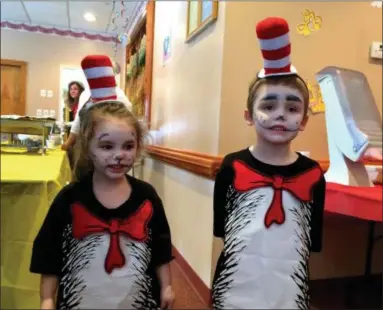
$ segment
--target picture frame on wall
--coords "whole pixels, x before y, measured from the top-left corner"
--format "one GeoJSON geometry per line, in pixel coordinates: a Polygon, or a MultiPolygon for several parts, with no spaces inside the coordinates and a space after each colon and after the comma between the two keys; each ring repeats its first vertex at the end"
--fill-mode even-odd
{"type": "Polygon", "coordinates": [[[204,31],[208,26],[216,21],[218,17],[218,0],[209,1],[203,0],[188,0],[187,17],[187,25],[186,42],[190,41],[204,31]]]}

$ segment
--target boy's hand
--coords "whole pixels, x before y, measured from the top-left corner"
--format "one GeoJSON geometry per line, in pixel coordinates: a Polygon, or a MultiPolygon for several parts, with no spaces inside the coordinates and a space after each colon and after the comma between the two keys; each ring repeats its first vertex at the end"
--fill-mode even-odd
{"type": "Polygon", "coordinates": [[[175,297],[171,286],[164,287],[166,288],[161,289],[161,309],[169,309],[172,305],[174,301],[175,297]]]}

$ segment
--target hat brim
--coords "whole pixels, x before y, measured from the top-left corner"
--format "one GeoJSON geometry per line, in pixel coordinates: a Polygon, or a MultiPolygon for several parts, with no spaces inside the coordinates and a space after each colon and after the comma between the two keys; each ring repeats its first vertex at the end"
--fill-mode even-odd
{"type": "Polygon", "coordinates": [[[264,78],[274,76],[282,76],[293,75],[297,75],[298,73],[296,69],[293,65],[290,65],[290,71],[288,72],[270,73],[266,75],[265,72],[264,67],[258,74],[258,78],[264,78]]]}

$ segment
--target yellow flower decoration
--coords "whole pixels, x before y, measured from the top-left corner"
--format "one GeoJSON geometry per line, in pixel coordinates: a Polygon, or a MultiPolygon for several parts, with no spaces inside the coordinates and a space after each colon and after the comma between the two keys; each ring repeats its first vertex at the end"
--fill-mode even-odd
{"type": "Polygon", "coordinates": [[[302,13],[303,19],[303,23],[298,25],[296,28],[298,33],[299,34],[305,36],[305,37],[321,29],[322,25],[322,19],[320,16],[316,16],[316,14],[312,11],[308,9],[307,9],[302,13]]]}

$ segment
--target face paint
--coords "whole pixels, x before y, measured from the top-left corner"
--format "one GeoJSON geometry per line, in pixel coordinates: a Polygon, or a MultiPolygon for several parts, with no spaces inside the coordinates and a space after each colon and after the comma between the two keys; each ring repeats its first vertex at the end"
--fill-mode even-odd
{"type": "Polygon", "coordinates": [[[135,129],[124,120],[113,118],[108,118],[101,121],[97,124],[93,138],[91,139],[89,151],[94,167],[95,173],[100,174],[109,179],[117,179],[125,176],[125,175],[132,167],[135,161],[137,154],[137,138],[135,129]]]}
{"type": "Polygon", "coordinates": [[[263,85],[260,88],[254,104],[254,111],[253,118],[257,134],[262,138],[272,143],[289,143],[298,133],[302,126],[301,125],[304,119],[304,107],[303,98],[299,91],[291,87],[278,85],[263,85]]]}

